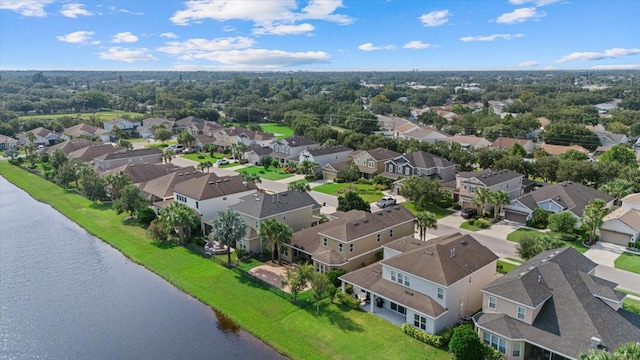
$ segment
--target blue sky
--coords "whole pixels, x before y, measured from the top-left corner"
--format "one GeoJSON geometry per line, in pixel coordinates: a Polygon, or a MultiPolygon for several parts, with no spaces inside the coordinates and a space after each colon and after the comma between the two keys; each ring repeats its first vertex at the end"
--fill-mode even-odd
{"type": "Polygon", "coordinates": [[[0,0],[0,68],[24,70],[276,70],[344,71],[361,70],[532,70],[555,69],[640,69],[640,1],[552,0],[499,0],[457,1],[391,0],[274,0],[111,1],[0,0]]]}

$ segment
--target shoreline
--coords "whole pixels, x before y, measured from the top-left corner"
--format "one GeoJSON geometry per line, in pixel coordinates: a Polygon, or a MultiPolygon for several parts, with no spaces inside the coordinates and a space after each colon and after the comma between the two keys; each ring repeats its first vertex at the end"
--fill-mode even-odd
{"type": "Polygon", "coordinates": [[[177,246],[161,248],[150,243],[142,228],[123,225],[122,218],[113,211],[94,204],[79,195],[70,193],[47,181],[20,168],[3,161],[0,165],[0,175],[38,201],[45,203],[105,243],[109,245],[137,264],[160,276],[172,285],[235,322],[242,329],[283,355],[293,359],[364,358],[379,356],[386,358],[419,357],[429,359],[449,359],[448,354],[444,351],[427,346],[403,334],[400,328],[365,312],[352,311],[346,312],[335,305],[323,301],[321,315],[315,315],[315,309],[299,308],[266,290],[254,287],[244,282],[233,272],[207,259],[197,256],[185,248],[177,246]],[[393,341],[387,340],[392,335],[393,341]]]}

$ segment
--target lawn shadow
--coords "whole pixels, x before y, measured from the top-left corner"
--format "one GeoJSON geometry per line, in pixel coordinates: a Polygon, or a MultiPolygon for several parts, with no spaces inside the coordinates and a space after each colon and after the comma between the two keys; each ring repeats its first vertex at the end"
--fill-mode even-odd
{"type": "Polygon", "coordinates": [[[171,249],[179,245],[172,241],[161,242],[159,241],[152,241],[151,244],[152,245],[160,249],[171,249]]]}
{"type": "Polygon", "coordinates": [[[95,202],[90,205],[90,208],[97,210],[104,211],[108,210],[112,210],[112,203],[95,203],[95,202]]]}
{"type": "Polygon", "coordinates": [[[317,313],[315,301],[303,309],[315,317],[326,317],[329,321],[331,325],[336,326],[342,330],[354,332],[361,332],[365,330],[361,325],[355,322],[345,314],[349,311],[357,311],[359,310],[350,309],[341,305],[335,305],[321,300],[319,307],[319,311],[317,313]]]}

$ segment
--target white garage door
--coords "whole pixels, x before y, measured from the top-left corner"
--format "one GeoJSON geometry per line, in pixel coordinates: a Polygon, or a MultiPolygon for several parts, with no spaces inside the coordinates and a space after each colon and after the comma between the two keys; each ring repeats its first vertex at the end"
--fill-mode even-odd
{"type": "Polygon", "coordinates": [[[600,240],[607,242],[612,243],[619,245],[626,246],[631,239],[631,235],[613,231],[601,229],[600,232],[600,240]]]}

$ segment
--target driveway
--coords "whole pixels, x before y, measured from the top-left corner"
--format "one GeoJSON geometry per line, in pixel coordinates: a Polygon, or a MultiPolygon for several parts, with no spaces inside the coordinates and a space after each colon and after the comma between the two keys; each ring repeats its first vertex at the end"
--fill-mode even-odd
{"type": "Polygon", "coordinates": [[[590,249],[583,254],[592,261],[601,265],[605,265],[611,267],[615,267],[614,264],[615,260],[624,252],[624,247],[619,245],[599,241],[592,245],[590,249]]]}

